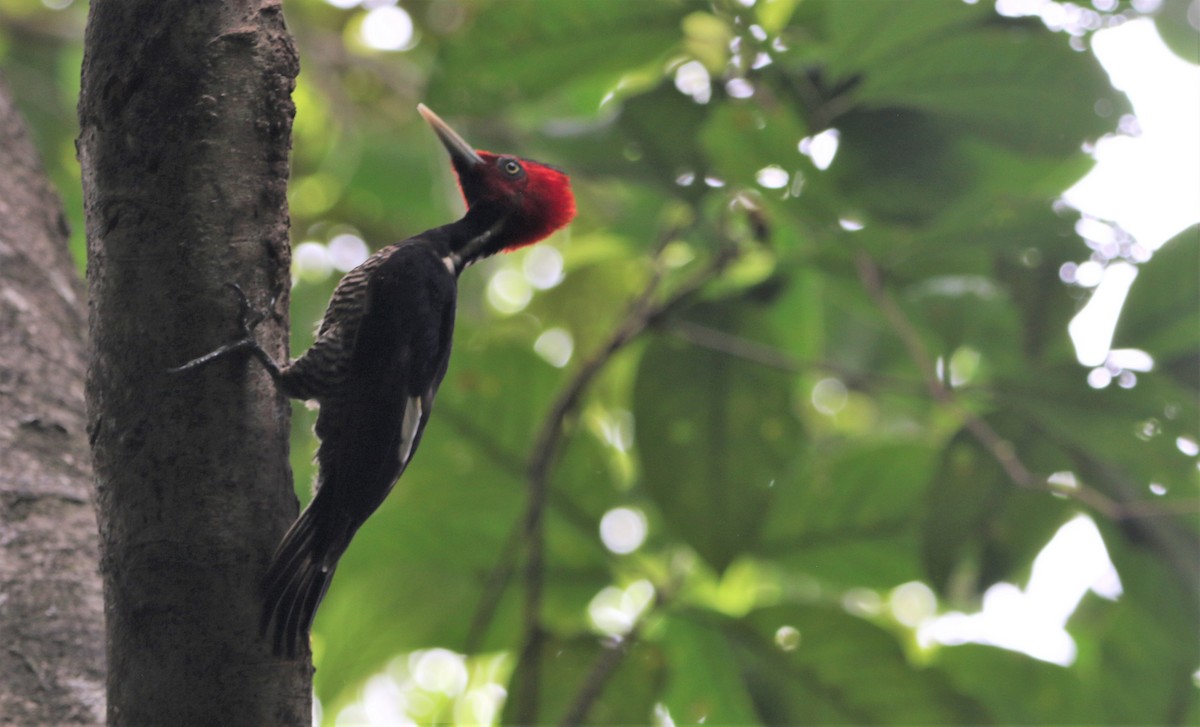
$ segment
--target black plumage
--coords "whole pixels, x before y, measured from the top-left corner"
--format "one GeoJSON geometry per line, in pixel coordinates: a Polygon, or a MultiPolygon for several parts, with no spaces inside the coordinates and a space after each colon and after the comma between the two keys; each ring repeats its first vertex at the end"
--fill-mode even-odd
{"type": "Polygon", "coordinates": [[[309,629],[339,560],[359,527],[382,503],[415,454],[449,361],[456,305],[457,277],[466,267],[484,257],[534,243],[567,224],[574,215],[574,201],[567,175],[557,168],[524,159],[474,150],[427,107],[418,107],[449,152],[468,208],[463,218],[382,249],[344,276],[334,291],[313,345],[300,357],[280,366],[260,347],[247,329],[245,337],[176,369],[191,370],[238,351],[247,350],[260,360],[285,395],[318,402],[320,409],[316,424],[319,473],[312,501],[281,540],[262,584],[263,605],[260,628],[270,635],[275,651],[293,658],[309,629]]]}
{"type": "Polygon", "coordinates": [[[321,405],[317,421],[319,475],[313,500],[281,541],[264,581],[263,629],[274,625],[272,636],[275,650],[292,656],[300,639],[306,634],[339,560],[359,526],[379,507],[415,453],[449,360],[455,310],[456,278],[427,239],[417,237],[383,250],[347,276],[338,287],[315,344],[301,357],[282,369],[277,379],[283,391],[300,398],[314,398],[321,405]]]}

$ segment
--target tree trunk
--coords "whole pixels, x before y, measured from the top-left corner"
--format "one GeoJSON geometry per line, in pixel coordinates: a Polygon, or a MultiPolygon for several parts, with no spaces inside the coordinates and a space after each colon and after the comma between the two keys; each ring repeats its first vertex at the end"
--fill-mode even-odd
{"type": "Polygon", "coordinates": [[[0,669],[0,720],[7,724],[96,724],[104,715],[103,613],[95,519],[87,494],[91,471],[85,428],[84,399],[84,290],[67,249],[67,231],[59,199],[50,186],[7,89],[0,78],[0,465],[0,669]]]}
{"type": "Polygon", "coordinates": [[[96,480],[107,624],[109,722],[118,725],[267,725],[308,723],[311,718],[311,669],[307,653],[292,661],[274,658],[258,633],[259,583],[273,549],[297,510],[286,458],[290,407],[258,364],[238,355],[191,373],[170,375],[172,367],[238,337],[238,301],[227,284],[238,283],[265,318],[255,331],[262,345],[280,359],[286,356],[289,257],[286,194],[294,80],[299,64],[277,0],[92,0],[85,38],[79,138],[88,244],[89,346],[87,404],[96,480]]]}

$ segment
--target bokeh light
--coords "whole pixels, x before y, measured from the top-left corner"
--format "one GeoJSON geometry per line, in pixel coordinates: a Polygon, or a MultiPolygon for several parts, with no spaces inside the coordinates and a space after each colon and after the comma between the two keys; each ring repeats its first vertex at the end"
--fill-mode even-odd
{"type": "Polygon", "coordinates": [[[319,282],[328,278],[332,271],[332,263],[329,256],[327,247],[323,243],[312,241],[306,241],[301,243],[294,248],[292,257],[293,279],[308,282],[319,282]]]}
{"type": "Polygon", "coordinates": [[[622,589],[614,586],[605,587],[593,598],[588,607],[588,615],[594,627],[603,634],[611,636],[624,636],[632,630],[643,613],[653,602],[656,594],[654,586],[648,580],[639,580],[622,589]]]}
{"type": "Polygon", "coordinates": [[[573,354],[574,343],[571,335],[567,330],[555,327],[546,330],[535,340],[534,351],[546,361],[557,368],[561,368],[567,365],[573,354]]]}
{"type": "Polygon", "coordinates": [[[487,300],[493,309],[503,314],[510,315],[517,313],[525,309],[532,300],[533,290],[526,277],[518,270],[507,267],[496,272],[490,279],[486,293],[487,300]]]}
{"type": "Polygon", "coordinates": [[[363,19],[360,31],[363,43],[373,49],[385,51],[396,51],[405,50],[412,46],[414,38],[414,28],[412,20],[408,13],[401,8],[393,6],[383,6],[369,10],[363,19]]]}
{"type": "Polygon", "coordinates": [[[601,539],[607,549],[615,554],[627,554],[636,551],[643,543],[647,535],[648,525],[645,515],[638,509],[627,507],[620,507],[607,511],[602,518],[599,527],[601,539]]]}
{"type": "Polygon", "coordinates": [[[836,378],[826,378],[818,382],[813,388],[811,396],[812,405],[819,412],[827,416],[833,416],[844,408],[848,399],[848,392],[844,384],[836,378]]]}
{"type": "Polygon", "coordinates": [[[550,289],[561,283],[564,278],[563,270],[564,266],[562,254],[551,245],[544,244],[532,247],[524,257],[522,264],[522,270],[530,285],[540,290],[550,289]]]}
{"type": "Polygon", "coordinates": [[[759,185],[765,188],[772,189],[780,189],[787,186],[790,176],[787,171],[776,165],[770,165],[759,170],[756,174],[756,180],[759,185]]]}
{"type": "Polygon", "coordinates": [[[836,129],[828,129],[810,137],[806,137],[799,142],[798,147],[800,152],[811,159],[814,165],[821,170],[828,169],[832,164],[838,149],[840,138],[840,132],[836,129]]]}
{"type": "Polygon", "coordinates": [[[693,60],[682,64],[676,71],[674,82],[677,89],[682,93],[689,96],[698,103],[703,104],[708,103],[712,96],[711,78],[703,63],[693,60]]]}
{"type": "Polygon", "coordinates": [[[452,697],[461,694],[467,685],[468,677],[464,656],[441,648],[435,648],[413,654],[410,658],[411,669],[415,683],[424,690],[442,693],[452,697]]]}
{"type": "Polygon", "coordinates": [[[892,590],[889,596],[888,604],[893,617],[900,623],[906,626],[914,628],[929,618],[935,615],[937,610],[937,600],[935,594],[926,584],[916,581],[912,581],[898,586],[892,590]]]}
{"type": "Polygon", "coordinates": [[[799,646],[801,642],[801,632],[795,627],[788,624],[777,629],[774,639],[777,646],[782,650],[786,652],[795,651],[799,646]]]}
{"type": "Polygon", "coordinates": [[[369,249],[365,241],[356,234],[348,233],[342,233],[334,236],[328,243],[328,255],[330,262],[334,268],[342,272],[348,272],[366,260],[370,253],[369,249]]]}

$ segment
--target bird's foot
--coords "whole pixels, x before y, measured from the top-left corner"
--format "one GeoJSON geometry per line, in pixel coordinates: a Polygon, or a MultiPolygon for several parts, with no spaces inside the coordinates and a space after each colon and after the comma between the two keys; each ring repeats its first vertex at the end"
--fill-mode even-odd
{"type": "Polygon", "coordinates": [[[265,312],[253,310],[245,293],[237,283],[227,283],[228,287],[232,288],[237,295],[239,306],[238,322],[242,335],[240,339],[220,347],[204,355],[168,370],[173,375],[197,369],[239,351],[248,350],[261,361],[274,378],[279,370],[277,365],[261,347],[254,336],[254,329],[267,317],[265,312]]]}

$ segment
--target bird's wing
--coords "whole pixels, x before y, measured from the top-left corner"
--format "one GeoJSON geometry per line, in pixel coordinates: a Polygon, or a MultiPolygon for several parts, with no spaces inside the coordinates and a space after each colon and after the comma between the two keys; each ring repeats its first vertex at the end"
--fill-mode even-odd
{"type": "Polygon", "coordinates": [[[354,315],[362,304],[361,298],[365,293],[366,287],[365,283],[376,268],[390,257],[390,252],[404,245],[404,243],[395,243],[379,251],[345,274],[336,286],[328,304],[325,314],[317,332],[318,339],[330,331],[336,321],[343,320],[350,315],[354,315]]]}
{"type": "Polygon", "coordinates": [[[343,395],[334,403],[337,432],[323,441],[318,457],[321,469],[321,490],[345,499],[339,506],[364,518],[381,503],[415,452],[431,410],[433,398],[448,363],[455,314],[456,280],[434,251],[418,244],[401,246],[372,271],[367,284],[366,301],[353,346],[343,395]]]}

